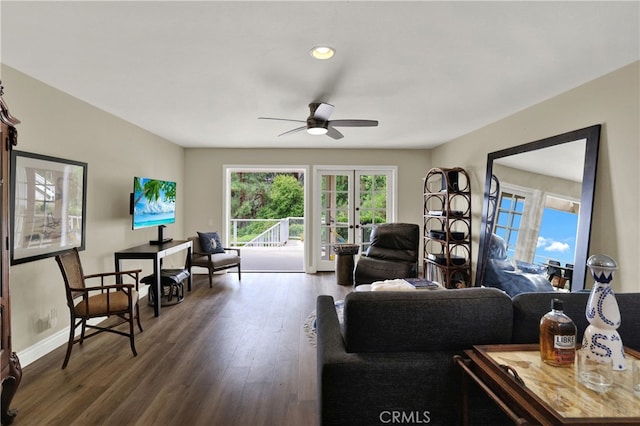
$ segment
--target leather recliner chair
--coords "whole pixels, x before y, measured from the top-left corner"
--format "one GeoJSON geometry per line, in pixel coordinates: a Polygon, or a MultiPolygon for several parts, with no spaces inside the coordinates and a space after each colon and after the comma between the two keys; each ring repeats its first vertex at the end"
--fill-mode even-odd
{"type": "Polygon", "coordinates": [[[366,252],[361,256],[356,265],[354,273],[354,286],[391,279],[406,278],[414,278],[418,276],[418,260],[420,241],[420,230],[418,225],[406,223],[388,223],[378,225],[373,228],[370,245],[366,252]]]}

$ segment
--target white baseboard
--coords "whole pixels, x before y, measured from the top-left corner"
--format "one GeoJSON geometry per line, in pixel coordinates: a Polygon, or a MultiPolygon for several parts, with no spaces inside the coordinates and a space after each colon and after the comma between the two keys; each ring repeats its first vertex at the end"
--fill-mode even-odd
{"type": "MultiPolygon", "coordinates": [[[[44,356],[61,346],[67,344],[69,333],[69,327],[66,328],[40,341],[34,345],[24,350],[17,353],[21,366],[25,367],[31,363],[44,356]]],[[[104,320],[103,318],[97,318],[89,321],[89,324],[94,325],[104,320]]]]}
{"type": "MultiPolygon", "coordinates": [[[[69,333],[69,327],[67,327],[40,341],[34,345],[22,351],[17,352],[21,367],[25,367],[40,358],[61,346],[67,344],[69,333]]],[[[147,295],[148,291],[148,286],[144,286],[143,288],[140,288],[140,299],[147,295]]],[[[94,318],[87,323],[91,325],[96,325],[106,318],[94,318]]],[[[78,329],[76,335],[78,335],[80,329],[78,329]]]]}

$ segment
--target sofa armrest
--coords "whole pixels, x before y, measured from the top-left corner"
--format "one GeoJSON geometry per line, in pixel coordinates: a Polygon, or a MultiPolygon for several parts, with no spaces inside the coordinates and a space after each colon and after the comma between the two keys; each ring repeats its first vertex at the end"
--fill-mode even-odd
{"type": "Polygon", "coordinates": [[[422,370],[425,377],[419,381],[427,382],[428,371],[421,368],[419,364],[427,362],[425,354],[414,353],[403,356],[399,354],[360,354],[347,352],[337,315],[333,298],[329,296],[318,296],[316,309],[318,400],[319,425],[342,425],[349,426],[381,424],[380,417],[384,411],[397,410],[400,397],[403,407],[421,407],[423,411],[428,411],[427,402],[429,394],[424,392],[411,392],[412,397],[407,398],[407,387],[398,388],[397,384],[407,377],[397,377],[403,370],[415,379],[415,372],[422,370]]]}
{"type": "MultiPolygon", "coordinates": [[[[460,371],[453,363],[453,355],[462,354],[462,350],[450,350],[362,353],[351,353],[347,350],[336,311],[333,298],[329,296],[319,296],[316,305],[318,405],[319,425],[365,426],[390,424],[394,416],[404,416],[405,423],[416,424],[450,425],[460,423],[460,371]]],[[[471,391],[470,403],[475,419],[475,414],[487,424],[508,424],[500,420],[504,417],[481,392],[471,391]]]]}
{"type": "Polygon", "coordinates": [[[317,350],[318,376],[322,376],[322,367],[327,364],[342,364],[354,362],[355,355],[347,353],[346,347],[341,328],[338,318],[333,297],[324,295],[317,297],[316,316],[317,350]]]}

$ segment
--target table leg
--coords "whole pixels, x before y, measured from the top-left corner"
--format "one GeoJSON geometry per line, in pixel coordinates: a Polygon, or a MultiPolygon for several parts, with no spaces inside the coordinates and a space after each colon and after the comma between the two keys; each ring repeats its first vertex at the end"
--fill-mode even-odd
{"type": "MultiPolygon", "coordinates": [[[[120,272],[121,269],[120,268],[121,265],[120,258],[117,256],[114,257],[115,263],[115,273],[120,272]]],[[[116,274],[116,284],[122,284],[122,277],[118,274],[116,274]]]]}
{"type": "Polygon", "coordinates": [[[185,265],[189,274],[187,281],[188,283],[188,291],[191,291],[192,289],[191,261],[192,253],[192,249],[190,246],[187,250],[187,258],[186,265],[185,265]]]}
{"type": "Polygon", "coordinates": [[[161,301],[162,296],[161,279],[161,260],[158,256],[154,260],[154,265],[153,269],[154,269],[155,282],[154,284],[156,288],[156,296],[154,302],[154,314],[156,317],[160,317],[161,301]]]}
{"type": "MultiPolygon", "coordinates": [[[[461,409],[462,421],[462,426],[466,426],[469,424],[468,409],[468,381],[466,372],[463,369],[461,372],[461,401],[462,405],[461,409]]],[[[455,355],[453,360],[460,365],[464,363],[466,366],[465,360],[461,356],[455,355]]]]}
{"type": "Polygon", "coordinates": [[[464,385],[462,390],[464,393],[462,396],[462,424],[466,426],[469,422],[469,405],[468,407],[469,380],[473,380],[488,397],[495,402],[502,411],[517,425],[529,425],[528,421],[515,413],[508,404],[504,401],[479,377],[472,371],[471,360],[463,358],[459,355],[454,355],[453,359],[456,364],[461,368],[464,379],[464,385]]]}

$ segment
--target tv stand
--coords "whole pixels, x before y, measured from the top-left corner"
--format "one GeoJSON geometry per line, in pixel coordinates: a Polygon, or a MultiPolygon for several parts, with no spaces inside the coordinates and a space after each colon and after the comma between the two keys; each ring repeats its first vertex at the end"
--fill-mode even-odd
{"type": "MultiPolygon", "coordinates": [[[[116,272],[123,271],[122,265],[122,261],[131,259],[140,260],[153,260],[153,274],[155,278],[154,286],[156,295],[161,295],[161,281],[162,259],[166,257],[185,250],[187,251],[187,255],[185,263],[185,269],[191,270],[192,241],[188,240],[175,240],[163,245],[156,245],[146,244],[119,251],[114,253],[115,267],[116,272]]],[[[160,316],[161,304],[157,302],[161,299],[155,298],[154,313],[156,317],[160,316]]],[[[188,290],[191,291],[191,273],[187,280],[188,290]]],[[[122,284],[122,276],[118,276],[115,281],[122,284]]]]}
{"type": "Polygon", "coordinates": [[[151,245],[161,245],[172,241],[174,239],[170,238],[166,238],[166,226],[164,225],[159,225],[158,228],[158,239],[149,241],[150,246],[151,245]]]}
{"type": "Polygon", "coordinates": [[[150,240],[149,243],[151,245],[162,245],[169,242],[173,241],[173,239],[171,238],[167,238],[163,240],[150,240]]]}

